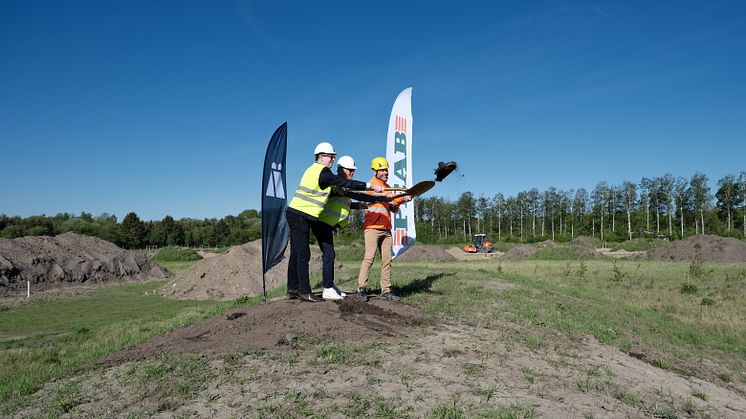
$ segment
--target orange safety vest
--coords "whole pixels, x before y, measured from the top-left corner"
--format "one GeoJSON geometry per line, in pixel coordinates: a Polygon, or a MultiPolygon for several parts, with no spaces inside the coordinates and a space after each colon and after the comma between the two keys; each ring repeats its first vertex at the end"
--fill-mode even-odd
{"type": "MultiPolygon", "coordinates": [[[[398,213],[398,207],[403,201],[400,199],[394,199],[393,201],[380,203],[369,203],[365,213],[363,229],[391,230],[392,226],[390,212],[398,213]]],[[[387,189],[390,186],[374,176],[368,183],[377,184],[387,189]]],[[[368,191],[369,194],[374,195],[377,194],[372,191],[368,191]]],[[[394,196],[389,192],[384,192],[388,196],[394,196]]]]}

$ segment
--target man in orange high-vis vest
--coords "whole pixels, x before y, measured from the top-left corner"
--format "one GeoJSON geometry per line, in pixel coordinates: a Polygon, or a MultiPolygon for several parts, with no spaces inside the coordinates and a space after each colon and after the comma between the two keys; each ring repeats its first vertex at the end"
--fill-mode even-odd
{"type": "MultiPolygon", "coordinates": [[[[411,196],[403,196],[393,199],[390,203],[386,202],[370,204],[365,212],[364,229],[365,255],[361,265],[358,281],[358,295],[363,301],[368,301],[367,283],[370,269],[373,263],[377,250],[381,255],[381,267],[380,282],[382,298],[394,301],[401,299],[391,292],[391,263],[392,259],[391,212],[398,212],[398,206],[411,200],[411,196]]],[[[372,185],[378,185],[384,188],[390,187],[387,183],[389,165],[386,159],[382,157],[375,157],[370,164],[375,176],[368,182],[372,185]]]]}

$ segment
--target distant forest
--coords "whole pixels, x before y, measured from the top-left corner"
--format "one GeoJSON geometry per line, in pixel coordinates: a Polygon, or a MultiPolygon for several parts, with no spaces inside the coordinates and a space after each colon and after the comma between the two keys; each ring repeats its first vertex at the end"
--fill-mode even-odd
{"type": "MultiPolygon", "coordinates": [[[[641,179],[639,183],[625,181],[620,186],[601,182],[590,192],[582,188],[565,191],[551,187],[543,191],[535,188],[509,197],[502,194],[475,197],[471,192],[463,192],[456,201],[440,197],[420,197],[415,201],[418,241],[425,243],[456,243],[468,241],[474,233],[487,233],[490,241],[532,242],[545,240],[568,241],[580,235],[595,237],[605,241],[617,242],[635,238],[662,238],[677,239],[696,234],[714,234],[739,238],[746,238],[746,170],[738,176],[728,175],[717,181],[717,191],[710,190],[707,175],[696,173],[688,179],[667,174],[659,177],[641,179]]],[[[10,217],[0,214],[0,237],[9,239],[26,236],[56,235],[71,231],[104,239],[126,248],[142,248],[148,246],[179,246],[220,247],[246,243],[261,238],[261,214],[254,210],[246,210],[235,216],[200,220],[188,218],[174,220],[170,215],[159,221],[142,221],[135,212],[127,214],[120,223],[116,217],[105,213],[95,217],[85,212],[78,216],[66,213],[53,216],[10,217]]],[[[360,228],[362,213],[353,211],[352,224],[338,235],[340,241],[351,240],[360,228]]]]}

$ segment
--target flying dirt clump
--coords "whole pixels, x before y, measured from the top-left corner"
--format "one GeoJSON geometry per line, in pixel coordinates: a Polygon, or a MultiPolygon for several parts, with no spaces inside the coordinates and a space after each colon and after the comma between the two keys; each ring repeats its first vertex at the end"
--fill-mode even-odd
{"type": "Polygon", "coordinates": [[[44,236],[10,239],[0,239],[0,296],[12,296],[24,292],[29,281],[32,289],[37,291],[73,285],[108,282],[113,281],[140,280],[171,277],[171,273],[161,268],[146,256],[125,250],[110,242],[94,237],[68,232],[55,237],[44,236]]]}
{"type": "MultiPolygon", "coordinates": [[[[246,244],[232,247],[226,254],[212,257],[201,260],[185,271],[180,273],[161,290],[162,295],[181,299],[207,299],[230,300],[245,296],[257,295],[263,292],[262,277],[262,258],[261,239],[246,244]]],[[[285,258],[265,275],[266,287],[267,291],[286,284],[289,254],[289,246],[285,253],[285,258]]],[[[319,250],[311,246],[312,255],[309,268],[312,272],[321,270],[321,258],[319,250]]]]}
{"type": "Polygon", "coordinates": [[[722,261],[741,262],[746,261],[746,243],[733,238],[716,236],[717,235],[697,235],[663,245],[647,252],[647,255],[641,257],[649,260],[664,261],[685,261],[698,259],[704,261],[722,261]]]}

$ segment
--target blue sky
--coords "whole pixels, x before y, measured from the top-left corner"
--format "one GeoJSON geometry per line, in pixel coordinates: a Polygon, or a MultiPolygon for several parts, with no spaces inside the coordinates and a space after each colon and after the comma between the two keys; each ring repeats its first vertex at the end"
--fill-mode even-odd
{"type": "Polygon", "coordinates": [[[661,2],[609,1],[420,2],[142,1],[30,1],[0,2],[0,190],[0,213],[24,216],[62,212],[124,215],[133,210],[144,219],[221,217],[260,206],[261,168],[267,143],[276,126],[288,121],[288,187],[294,188],[313,157],[313,147],[322,139],[333,143],[339,154],[350,154],[358,161],[360,179],[370,177],[365,167],[372,157],[385,154],[385,135],[392,104],[399,91],[413,86],[413,168],[415,180],[429,180],[438,161],[456,160],[461,166],[460,176],[448,178],[429,194],[455,199],[463,192],[512,195],[531,188],[593,189],[600,180],[615,184],[670,173],[688,178],[697,171],[707,174],[713,185],[722,176],[746,170],[746,5],[738,1],[681,1],[661,2]]]}

